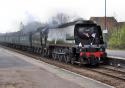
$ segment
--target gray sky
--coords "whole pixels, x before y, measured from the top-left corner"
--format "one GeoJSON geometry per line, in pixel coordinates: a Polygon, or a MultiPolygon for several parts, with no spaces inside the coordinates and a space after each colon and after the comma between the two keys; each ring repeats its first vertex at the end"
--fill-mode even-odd
{"type": "MultiPolygon", "coordinates": [[[[0,32],[7,32],[16,31],[19,29],[19,25],[21,21],[24,23],[25,23],[36,20],[38,21],[45,22],[53,15],[59,12],[63,12],[72,15],[77,15],[86,19],[89,19],[89,17],[94,16],[104,16],[104,4],[105,0],[0,0],[0,32]]],[[[124,0],[107,0],[107,15],[110,16],[115,16],[118,21],[125,21],[125,6],[124,0]]]]}

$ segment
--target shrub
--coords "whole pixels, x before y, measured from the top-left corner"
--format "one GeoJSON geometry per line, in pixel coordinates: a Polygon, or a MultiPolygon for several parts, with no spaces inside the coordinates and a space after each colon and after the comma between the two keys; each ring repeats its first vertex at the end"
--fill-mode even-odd
{"type": "Polygon", "coordinates": [[[109,38],[108,44],[110,49],[111,48],[115,49],[113,48],[118,49],[125,49],[125,24],[124,26],[118,29],[113,31],[109,38]]]}

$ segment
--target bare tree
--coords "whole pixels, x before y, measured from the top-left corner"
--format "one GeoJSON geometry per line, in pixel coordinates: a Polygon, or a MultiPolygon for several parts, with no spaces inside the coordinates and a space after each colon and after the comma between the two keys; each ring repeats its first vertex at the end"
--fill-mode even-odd
{"type": "Polygon", "coordinates": [[[71,22],[79,20],[83,20],[84,19],[79,16],[74,14],[70,15],[65,13],[57,13],[56,15],[51,18],[50,22],[48,22],[48,24],[50,27],[54,27],[68,22],[71,22]]]}
{"type": "Polygon", "coordinates": [[[52,23],[53,25],[57,25],[66,23],[70,21],[70,16],[66,14],[62,13],[58,13],[56,16],[52,17],[52,23]]]}

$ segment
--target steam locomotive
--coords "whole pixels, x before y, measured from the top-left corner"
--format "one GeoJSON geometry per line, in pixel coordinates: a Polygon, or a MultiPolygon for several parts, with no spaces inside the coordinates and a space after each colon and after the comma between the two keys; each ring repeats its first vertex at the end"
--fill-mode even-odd
{"type": "Polygon", "coordinates": [[[76,63],[80,65],[86,64],[91,65],[97,65],[101,63],[107,63],[107,55],[105,51],[105,44],[104,44],[102,32],[101,27],[92,21],[88,20],[81,20],[79,21],[71,22],[56,26],[57,27],[49,27],[39,28],[38,31],[34,32],[29,32],[31,33],[24,34],[19,31],[20,32],[11,33],[0,35],[0,43],[7,46],[27,51],[41,54],[44,57],[48,57],[55,60],[59,60],[61,62],[69,63],[74,64],[76,63]]]}

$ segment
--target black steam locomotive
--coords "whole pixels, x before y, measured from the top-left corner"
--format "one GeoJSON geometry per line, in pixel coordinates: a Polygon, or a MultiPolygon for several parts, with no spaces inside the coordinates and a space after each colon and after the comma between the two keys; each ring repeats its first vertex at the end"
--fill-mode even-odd
{"type": "Polygon", "coordinates": [[[11,33],[0,35],[0,43],[7,46],[24,50],[32,52],[41,54],[44,57],[48,57],[55,60],[59,60],[61,62],[70,63],[75,64],[73,63],[78,63],[79,65],[86,64],[93,65],[97,65],[101,63],[107,63],[107,55],[105,51],[105,45],[103,39],[102,32],[100,26],[96,24],[92,21],[88,20],[83,20],[79,21],[71,22],[56,26],[57,27],[49,27],[39,28],[38,31],[25,34],[19,32],[11,33]]]}

